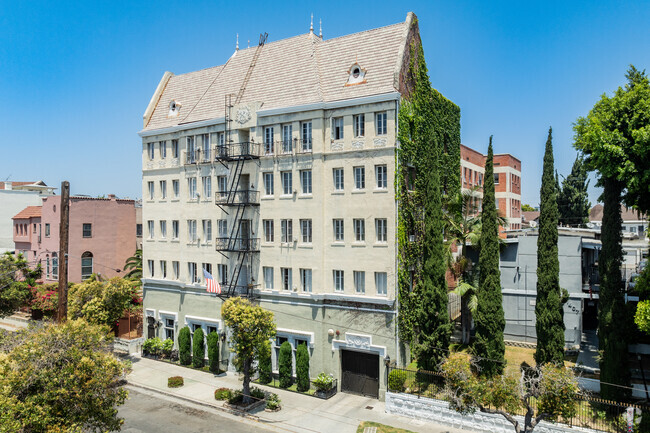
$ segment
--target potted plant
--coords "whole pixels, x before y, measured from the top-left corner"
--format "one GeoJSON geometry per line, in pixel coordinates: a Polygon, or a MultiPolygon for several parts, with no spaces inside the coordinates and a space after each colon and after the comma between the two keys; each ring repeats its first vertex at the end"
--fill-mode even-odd
{"type": "Polygon", "coordinates": [[[316,388],[315,396],[324,399],[328,398],[332,395],[334,380],[332,376],[324,373],[320,373],[313,382],[313,383],[316,388]]]}

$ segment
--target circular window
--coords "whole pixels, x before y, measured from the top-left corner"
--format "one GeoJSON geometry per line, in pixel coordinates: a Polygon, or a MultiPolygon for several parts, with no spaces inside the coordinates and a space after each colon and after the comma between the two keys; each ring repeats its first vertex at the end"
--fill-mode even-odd
{"type": "Polygon", "coordinates": [[[359,67],[355,67],[352,72],[352,74],[354,78],[358,78],[360,74],[360,70],[359,67]]]}

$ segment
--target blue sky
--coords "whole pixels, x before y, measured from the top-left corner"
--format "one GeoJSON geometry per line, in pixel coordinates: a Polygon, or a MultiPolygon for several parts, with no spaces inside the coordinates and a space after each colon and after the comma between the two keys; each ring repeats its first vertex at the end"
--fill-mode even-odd
{"type": "MultiPolygon", "coordinates": [[[[628,63],[650,72],[650,1],[609,1],[591,2],[565,1],[509,2],[449,1],[297,2],[191,1],[20,2],[0,0],[0,96],[5,100],[0,105],[1,139],[0,180],[41,180],[58,187],[62,180],[70,180],[72,193],[141,197],[141,141],[137,134],[142,126],[142,115],[164,71],[183,73],[224,63],[234,50],[236,32],[243,47],[249,39],[255,44],[261,32],[269,32],[269,42],[309,31],[309,14],[314,13],[315,27],[322,18],[325,39],[404,21],[407,11],[417,13],[432,85],[461,107],[461,142],[485,153],[489,135],[494,135],[495,153],[511,153],[522,160],[522,203],[538,204],[543,150],[549,125],[553,127],[556,168],[566,176],[574,160],[572,124],[578,116],[585,115],[602,94],[622,85],[628,63]]],[[[598,192],[591,188],[592,205],[598,192]]]]}

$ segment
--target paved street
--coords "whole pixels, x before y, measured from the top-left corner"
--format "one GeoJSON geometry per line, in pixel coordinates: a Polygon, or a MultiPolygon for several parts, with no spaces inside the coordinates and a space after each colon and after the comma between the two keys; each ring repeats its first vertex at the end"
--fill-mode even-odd
{"type": "Polygon", "coordinates": [[[128,433],[178,433],[189,432],[196,433],[222,431],[238,433],[251,432],[269,432],[253,421],[245,420],[185,402],[180,404],[167,397],[152,394],[130,388],[129,392],[130,398],[119,410],[119,416],[125,418],[125,422],[121,432],[128,433]]]}

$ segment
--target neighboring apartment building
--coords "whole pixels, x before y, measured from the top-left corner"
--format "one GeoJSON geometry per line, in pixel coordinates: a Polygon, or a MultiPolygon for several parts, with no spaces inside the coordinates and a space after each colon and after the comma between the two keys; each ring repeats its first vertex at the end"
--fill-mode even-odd
{"type": "MultiPolygon", "coordinates": [[[[521,161],[510,154],[494,154],[494,165],[495,201],[499,214],[506,218],[509,225],[506,229],[515,230],[522,228],[521,199],[521,161]]],[[[461,179],[463,191],[477,187],[476,196],[476,206],[480,210],[483,196],[482,188],[484,184],[485,162],[486,156],[466,146],[461,144],[461,179]]]]}
{"type": "MultiPolygon", "coordinates": [[[[95,272],[107,278],[121,275],[126,259],[133,255],[137,247],[136,232],[136,214],[133,200],[117,199],[113,194],[106,199],[74,196],[70,198],[69,240],[68,259],[68,278],[70,282],[79,283],[95,272]]],[[[22,252],[31,264],[41,263],[43,271],[43,281],[47,283],[58,281],[58,271],[60,240],[60,196],[43,197],[42,206],[30,206],[13,217],[15,250],[22,252]]]]}
{"type": "MultiPolygon", "coordinates": [[[[634,239],[632,238],[648,239],[648,215],[644,215],[637,212],[634,209],[621,205],[622,230],[625,238],[634,239]]],[[[589,217],[589,221],[588,225],[593,228],[601,229],[602,224],[603,210],[604,208],[602,204],[597,204],[590,210],[589,217]]]]}
{"type": "Polygon", "coordinates": [[[277,370],[277,351],[283,342],[309,345],[312,376],[324,371],[338,377],[341,388],[379,397],[385,390],[385,361],[397,359],[398,345],[396,322],[396,198],[394,184],[396,165],[396,120],[400,102],[408,87],[404,82],[410,59],[410,47],[420,43],[417,19],[409,12],[406,22],[328,40],[310,33],[238,51],[223,65],[181,75],[165,73],[145,111],[142,136],[144,253],[144,313],[150,318],[148,335],[174,339],[183,326],[225,332],[220,312],[223,299],[233,295],[252,296],[275,315],[278,333],[272,344],[273,369],[277,370]],[[223,291],[220,297],[207,293],[203,269],[220,281],[223,291]],[[364,377],[365,389],[355,388],[348,377],[364,377]]]}
{"type": "Polygon", "coordinates": [[[28,206],[40,206],[42,198],[53,195],[54,193],[54,188],[47,186],[43,181],[31,182],[21,182],[5,181],[0,183],[0,252],[9,251],[14,251],[14,238],[12,218],[28,206]]]}

